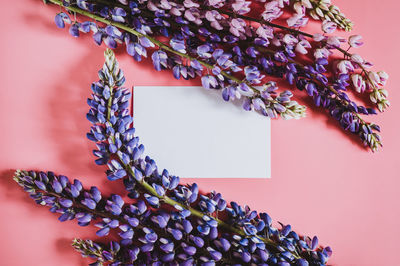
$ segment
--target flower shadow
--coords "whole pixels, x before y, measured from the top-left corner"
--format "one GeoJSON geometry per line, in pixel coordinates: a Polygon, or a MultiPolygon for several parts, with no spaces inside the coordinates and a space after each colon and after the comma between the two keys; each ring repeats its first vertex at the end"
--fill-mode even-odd
{"type": "MultiPolygon", "coordinates": [[[[79,256],[78,254],[71,245],[72,241],[72,239],[66,238],[64,237],[57,240],[56,241],[55,246],[57,251],[65,255],[67,253],[68,255],[75,256],[79,256]]],[[[88,265],[88,259],[83,258],[79,260],[79,265],[76,266],[83,266],[88,265]]]]}
{"type": "Polygon", "coordinates": [[[2,192],[0,197],[3,197],[4,199],[16,201],[25,203],[31,205],[33,202],[26,194],[23,190],[13,179],[14,174],[16,170],[12,169],[8,169],[6,170],[0,171],[0,191],[2,192]]]}

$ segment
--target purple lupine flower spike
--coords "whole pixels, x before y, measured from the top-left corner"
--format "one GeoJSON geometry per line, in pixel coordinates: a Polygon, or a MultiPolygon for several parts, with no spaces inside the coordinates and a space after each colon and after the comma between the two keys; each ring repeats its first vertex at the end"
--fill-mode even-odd
{"type": "MultiPolygon", "coordinates": [[[[95,259],[97,264],[107,262],[126,265],[161,265],[167,263],[189,265],[243,264],[247,263],[276,265],[295,264],[305,265],[304,260],[311,265],[325,265],[331,253],[330,248],[319,247],[316,238],[301,237],[288,225],[277,228],[273,227],[271,218],[265,213],[258,213],[248,207],[232,202],[228,205],[220,193],[213,192],[206,194],[201,193],[197,184],[179,185],[179,178],[171,174],[166,170],[159,170],[154,160],[144,154],[144,147],[135,135],[129,110],[129,92],[121,87],[125,79],[111,50],[106,50],[105,55],[105,65],[99,72],[100,80],[92,85],[92,98],[88,100],[90,110],[87,117],[93,123],[88,138],[96,143],[97,149],[94,153],[109,169],[106,174],[110,180],[122,179],[131,201],[125,200],[118,194],[107,196],[94,186],[88,189],[77,179],[70,181],[66,176],[56,176],[53,172],[16,171],[14,179],[40,205],[48,206],[52,212],[59,214],[59,221],[76,220],[81,227],[93,224],[98,227],[97,236],[105,237],[113,233],[118,236],[118,240],[105,245],[88,240],[75,240],[73,245],[84,256],[89,256],[95,259]]],[[[264,91],[271,92],[275,89],[271,83],[264,91]]],[[[285,102],[290,92],[279,96],[285,102]]]]}
{"type": "MultiPolygon", "coordinates": [[[[185,1],[181,3],[162,1],[135,1],[112,3],[97,0],[72,2],[50,1],[64,7],[68,10],[76,13],[89,12],[96,20],[107,23],[106,27],[90,25],[94,40],[99,45],[103,42],[110,48],[115,48],[121,43],[127,44],[127,51],[137,62],[147,56],[147,49],[151,47],[155,48],[151,56],[155,70],[171,69],[175,79],[201,77],[204,88],[221,90],[223,101],[241,101],[245,110],[254,110],[268,117],[300,118],[305,116],[305,107],[293,100],[283,102],[277,93],[268,93],[268,97],[263,97],[266,91],[258,90],[256,86],[268,84],[266,78],[272,77],[283,78],[300,91],[305,91],[317,106],[326,110],[333,118],[337,120],[343,129],[359,136],[362,141],[374,151],[382,145],[378,133],[369,122],[364,121],[362,115],[374,114],[373,109],[355,105],[346,92],[350,86],[360,93],[368,93],[372,104],[382,113],[390,104],[387,99],[388,93],[384,88],[388,75],[382,71],[370,71],[371,63],[342,47],[346,40],[336,36],[329,36],[336,28],[351,29],[352,23],[341,13],[337,7],[324,2],[311,4],[307,1],[272,0],[254,7],[247,1],[185,1]],[[310,18],[322,19],[322,32],[313,34],[294,29],[304,27],[310,18]],[[287,21],[289,27],[274,24],[274,20],[281,18],[283,10],[288,7],[293,10],[287,21]],[[347,112],[351,112],[356,124],[352,127],[344,126],[341,116],[347,112]],[[331,56],[335,50],[343,54],[345,60],[338,61],[331,56]],[[372,129],[371,133],[360,130],[364,127],[372,129]],[[250,13],[257,13],[259,17],[250,17],[250,13]],[[253,102],[253,97],[261,99],[263,104],[258,100],[253,102]],[[307,64],[304,64],[304,54],[307,58],[307,64]]],[[[87,32],[88,26],[75,21],[70,28],[71,35],[77,37],[80,31],[87,32]]],[[[352,35],[346,43],[355,48],[362,44],[360,35],[352,35]]],[[[63,27],[67,19],[60,13],[56,18],[56,26],[63,27]]]]}

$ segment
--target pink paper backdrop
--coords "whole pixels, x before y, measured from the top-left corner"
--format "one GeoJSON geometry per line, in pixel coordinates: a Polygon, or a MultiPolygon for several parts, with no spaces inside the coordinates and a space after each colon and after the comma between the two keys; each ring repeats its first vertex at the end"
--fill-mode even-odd
{"type": "MultiPolygon", "coordinates": [[[[397,25],[400,2],[395,0],[336,0],[336,4],[356,23],[355,32],[363,35],[366,45],[359,52],[373,62],[377,69],[385,69],[391,76],[388,88],[392,105],[389,111],[374,118],[382,127],[385,147],[375,155],[365,151],[355,139],[345,134],[323,113],[309,108],[307,118],[297,121],[275,120],[272,124],[272,180],[241,179],[216,179],[196,180],[204,191],[218,190],[229,200],[235,199],[242,203],[248,203],[252,208],[269,212],[274,219],[293,225],[296,231],[313,236],[318,235],[322,244],[332,246],[334,253],[330,263],[336,265],[393,265],[398,263],[398,249],[400,209],[398,192],[400,187],[399,158],[400,143],[399,139],[400,90],[396,87],[400,84],[399,66],[400,58],[398,48],[399,38],[397,25]]],[[[0,119],[1,125],[0,152],[0,233],[2,237],[0,249],[0,265],[16,266],[23,265],[85,265],[85,261],[69,245],[74,237],[94,237],[95,227],[81,228],[74,222],[61,223],[47,209],[34,204],[12,180],[13,169],[36,169],[51,170],[68,176],[81,178],[86,185],[98,185],[107,192],[116,191],[123,192],[119,183],[106,181],[103,170],[94,165],[91,151],[94,147],[84,137],[90,125],[84,118],[88,108],[84,100],[89,96],[89,84],[97,78],[96,73],[103,62],[103,47],[97,47],[88,36],[77,39],[70,37],[66,31],[56,29],[52,19],[59,8],[44,5],[40,0],[12,1],[1,0],[0,17],[1,46],[0,74],[2,86],[0,90],[0,119]]],[[[118,53],[118,59],[127,76],[127,85],[198,85],[198,82],[179,82],[174,80],[169,73],[155,73],[149,60],[139,65],[123,53],[118,53]]]]}

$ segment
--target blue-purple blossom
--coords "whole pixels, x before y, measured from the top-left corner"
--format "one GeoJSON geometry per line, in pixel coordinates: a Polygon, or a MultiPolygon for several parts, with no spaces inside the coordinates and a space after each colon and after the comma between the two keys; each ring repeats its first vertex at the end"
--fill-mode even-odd
{"type": "Polygon", "coordinates": [[[73,23],[69,29],[69,33],[74,37],[79,37],[79,23],[75,23],[77,22],[73,23]]]}
{"type": "MultiPolygon", "coordinates": [[[[99,71],[100,80],[92,84],[92,97],[88,101],[90,110],[87,116],[93,125],[88,136],[97,146],[94,155],[108,166],[107,176],[112,180],[121,178],[129,194],[130,202],[117,195],[105,196],[95,186],[87,190],[77,178],[72,183],[66,176],[57,176],[51,172],[17,171],[14,179],[40,205],[48,206],[52,212],[59,214],[59,221],[76,220],[81,227],[93,224],[98,228],[96,235],[102,238],[116,231],[119,239],[106,245],[96,243],[90,240],[74,240],[74,247],[84,256],[89,256],[95,259],[97,264],[105,262],[128,265],[146,265],[172,263],[186,265],[242,264],[247,263],[261,264],[304,263],[304,259],[311,264],[325,264],[332,253],[330,248],[318,248],[317,238],[299,237],[288,224],[275,229],[272,225],[271,218],[265,213],[258,213],[247,206],[241,206],[234,202],[227,204],[220,193],[213,192],[206,194],[201,193],[197,184],[184,185],[179,183],[179,178],[171,174],[166,170],[159,171],[154,160],[144,154],[144,147],[135,135],[129,108],[130,93],[122,87],[125,79],[111,50],[105,52],[106,60],[103,69],[99,71]]],[[[272,93],[274,89],[272,84],[261,90],[272,93]]],[[[284,99],[291,96],[287,93],[278,97],[284,99]]]]}
{"type": "Polygon", "coordinates": [[[58,13],[55,17],[55,22],[57,26],[57,27],[62,28],[66,27],[65,26],[65,23],[70,24],[71,22],[71,20],[67,14],[63,12],[58,13]]]}

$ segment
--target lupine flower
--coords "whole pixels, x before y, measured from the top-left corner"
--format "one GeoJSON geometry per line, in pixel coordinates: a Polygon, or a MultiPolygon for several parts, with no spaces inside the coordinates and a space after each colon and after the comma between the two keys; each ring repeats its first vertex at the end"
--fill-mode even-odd
{"type": "Polygon", "coordinates": [[[353,74],[351,77],[353,85],[357,92],[362,93],[366,90],[366,84],[364,80],[361,75],[357,74],[353,74]]]}
{"type": "Polygon", "coordinates": [[[322,25],[322,29],[324,32],[329,34],[334,32],[336,30],[337,26],[337,24],[336,23],[331,21],[326,20],[324,21],[323,21],[322,25]]]}
{"type": "Polygon", "coordinates": [[[55,22],[57,26],[57,27],[62,28],[66,27],[65,26],[65,23],[71,24],[71,20],[68,15],[63,12],[61,12],[57,14],[55,18],[55,22]]]}
{"type": "MultiPolygon", "coordinates": [[[[95,142],[98,149],[93,152],[98,158],[95,163],[108,165],[109,169],[106,174],[110,180],[122,179],[133,203],[126,203],[120,195],[105,196],[96,186],[88,189],[77,179],[73,181],[62,175],[58,176],[51,172],[16,171],[14,179],[30,196],[38,204],[49,207],[51,212],[59,214],[59,221],[76,220],[80,226],[87,226],[94,223],[98,227],[97,236],[105,237],[115,230],[120,239],[106,245],[87,240],[74,239],[73,246],[83,255],[97,260],[93,265],[101,265],[106,262],[115,265],[146,265],[170,263],[188,265],[238,264],[245,263],[280,265],[288,264],[309,265],[325,265],[331,254],[331,248],[318,247],[318,238],[301,237],[288,225],[282,225],[276,229],[272,224],[272,220],[267,213],[258,213],[247,206],[243,207],[234,202],[227,204],[220,193],[214,192],[206,194],[200,193],[197,184],[185,185],[179,184],[179,177],[170,174],[167,170],[159,171],[154,160],[143,154],[144,147],[135,136],[127,102],[130,98],[129,92],[121,87],[125,79],[111,50],[105,52],[106,61],[99,73],[100,80],[92,85],[92,98],[88,100],[90,110],[87,116],[93,125],[87,137],[95,142]]],[[[282,100],[287,101],[290,96],[281,94],[282,100]]],[[[275,89],[272,85],[264,90],[271,92],[275,89]]],[[[254,105],[259,107],[263,102],[255,101],[254,105]]]]}
{"type": "Polygon", "coordinates": [[[79,23],[73,23],[69,29],[69,33],[74,37],[79,37],[79,25],[80,27],[79,23]]]}
{"type": "Polygon", "coordinates": [[[351,37],[350,35],[348,42],[351,47],[357,47],[355,48],[362,46],[363,44],[362,40],[361,42],[362,36],[358,35],[352,35],[351,37]]]}
{"type": "MultiPolygon", "coordinates": [[[[251,211],[247,206],[243,208],[233,201],[228,209],[226,202],[219,193],[213,192],[207,195],[200,195],[197,213],[194,213],[195,202],[199,192],[196,183],[189,186],[174,185],[169,194],[178,196],[183,188],[188,190],[182,197],[194,206],[190,208],[176,205],[173,211],[160,208],[150,209],[143,200],[138,200],[132,204],[125,203],[119,195],[112,195],[106,199],[96,187],[86,190],[76,178],[72,183],[66,176],[56,176],[53,172],[16,171],[14,179],[34,199],[37,204],[50,207],[50,212],[58,213],[60,222],[77,219],[79,226],[86,226],[100,220],[95,225],[100,229],[95,233],[100,237],[105,237],[113,230],[117,231],[120,238],[119,242],[111,241],[109,247],[89,240],[74,240],[73,245],[83,256],[95,259],[97,263],[108,262],[127,264],[150,264],[158,261],[164,262],[188,263],[192,265],[199,263],[209,263],[214,264],[218,262],[231,264],[240,262],[267,263],[289,262],[296,263],[307,261],[311,263],[325,263],[331,254],[330,247],[322,249],[317,247],[318,241],[316,237],[312,239],[298,236],[288,224],[280,229],[274,228],[271,223],[271,219],[268,214],[251,211]],[[228,217],[226,223],[221,220],[213,218],[215,212],[226,213],[228,217]],[[301,254],[307,254],[307,260],[301,258],[301,254]],[[272,238],[264,239],[262,235],[268,235],[272,238]],[[243,228],[243,234],[236,228],[243,228]],[[203,212],[200,217],[199,211],[203,212]]],[[[154,176],[145,179],[150,181],[154,176]]],[[[166,182],[162,185],[157,185],[160,189],[166,182]]],[[[163,173],[164,177],[169,174],[163,173]]]]}
{"type": "MultiPolygon", "coordinates": [[[[269,77],[285,78],[293,87],[304,91],[305,85],[311,82],[315,84],[316,90],[308,94],[317,106],[324,108],[331,115],[339,121],[338,110],[353,112],[351,117],[357,117],[358,131],[353,133],[364,139],[361,125],[372,125],[360,116],[374,113],[364,106],[356,106],[346,93],[348,87],[358,83],[350,82],[349,77],[356,74],[360,75],[366,84],[366,90],[354,89],[370,93],[370,100],[378,110],[382,111],[389,106],[382,83],[371,82],[367,69],[372,64],[342,48],[345,40],[336,36],[328,36],[320,33],[312,34],[274,24],[273,21],[281,16],[285,7],[290,6],[296,11],[287,21],[291,27],[303,27],[307,23],[309,14],[313,18],[322,20],[324,31],[332,34],[334,27],[350,29],[352,25],[336,7],[325,1],[308,0],[290,1],[282,0],[258,1],[265,4],[259,10],[255,10],[247,1],[185,1],[181,3],[169,1],[123,1],[117,4],[94,0],[89,3],[71,1],[49,0],[76,13],[89,12],[97,21],[107,24],[94,26],[75,21],[69,29],[73,36],[79,36],[78,29],[86,33],[89,27],[97,44],[105,43],[108,47],[113,48],[122,43],[126,43],[127,53],[139,62],[151,51],[155,70],[171,69],[175,78],[189,79],[199,77],[205,87],[220,90],[224,100],[233,101],[240,99],[245,110],[256,110],[263,115],[271,117],[300,118],[305,116],[305,108],[293,100],[281,103],[279,93],[269,93],[269,97],[262,97],[263,92],[254,87],[253,84],[267,84],[269,77]],[[344,54],[344,62],[339,62],[331,57],[335,49],[344,54]],[[259,76],[253,79],[255,73],[244,72],[250,68],[258,70],[259,76]],[[262,99],[263,104],[252,105],[253,97],[262,99]],[[303,55],[312,54],[313,58],[305,64],[303,55]],[[258,12],[259,17],[255,18],[248,15],[253,12],[258,12]],[[157,39],[161,35],[168,41],[157,39]],[[335,66],[339,66],[339,72],[335,73],[335,66]],[[311,46],[310,38],[315,42],[311,46]],[[259,23],[248,23],[254,21],[259,23]]],[[[371,137],[367,137],[367,144],[373,151],[382,144],[379,140],[376,144],[371,137]]],[[[355,35],[348,40],[349,46],[360,46],[359,36],[355,35]]],[[[58,14],[56,20],[58,26],[63,26],[58,14]]],[[[348,127],[341,125],[344,130],[348,127]]]]}

